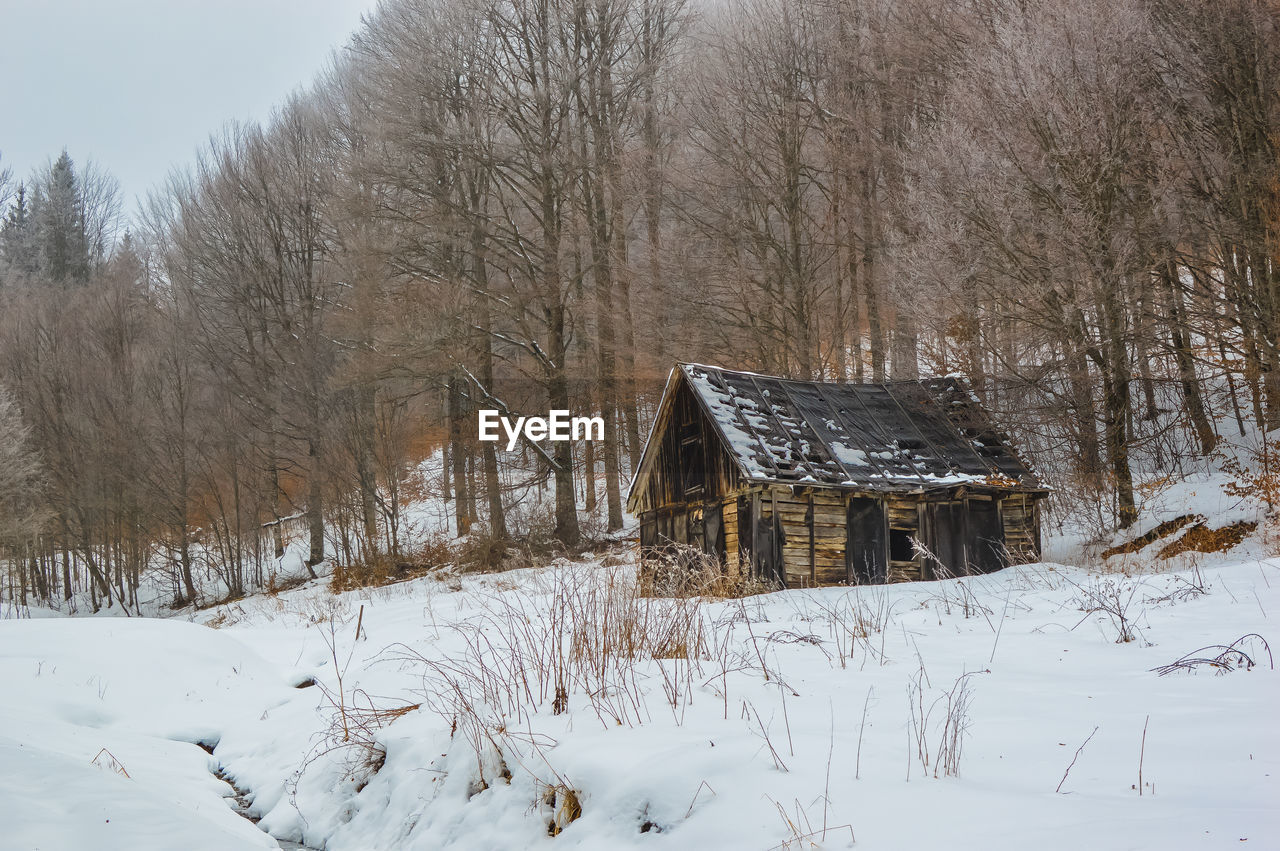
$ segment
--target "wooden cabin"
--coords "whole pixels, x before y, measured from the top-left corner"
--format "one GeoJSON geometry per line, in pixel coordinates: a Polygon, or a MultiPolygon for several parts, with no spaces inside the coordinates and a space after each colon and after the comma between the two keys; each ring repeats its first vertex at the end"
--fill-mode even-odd
{"type": "Polygon", "coordinates": [[[954,378],[869,384],[842,384],[792,380],[695,364],[680,364],[672,371],[628,496],[628,511],[639,518],[642,555],[670,543],[690,544],[787,587],[915,581],[986,572],[1038,559],[1040,548],[1040,500],[1049,493],[996,429],[966,384],[954,378]]]}

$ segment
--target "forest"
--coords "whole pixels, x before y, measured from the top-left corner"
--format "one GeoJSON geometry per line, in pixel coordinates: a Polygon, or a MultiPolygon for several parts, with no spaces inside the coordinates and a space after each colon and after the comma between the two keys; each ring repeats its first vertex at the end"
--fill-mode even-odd
{"type": "Polygon", "coordinates": [[[1280,425],[1280,11],[1270,0],[704,0],[383,0],[323,73],[280,105],[267,123],[225,125],[136,210],[126,210],[108,165],[74,158],[74,142],[29,176],[0,167],[0,560],[4,598],[50,606],[137,607],[139,586],[152,578],[180,604],[264,588],[291,531],[306,541],[307,567],[412,563],[422,555],[404,533],[404,504],[427,491],[448,500],[454,532],[504,548],[536,534],[571,550],[624,528],[624,498],[669,369],[685,360],[812,380],[861,383],[960,374],[1052,486],[1052,518],[1109,531],[1136,523],[1145,491],[1213,452],[1225,430],[1265,434],[1280,425]],[[559,409],[604,420],[604,441],[506,446],[476,439],[478,408],[529,416],[559,409]]]}

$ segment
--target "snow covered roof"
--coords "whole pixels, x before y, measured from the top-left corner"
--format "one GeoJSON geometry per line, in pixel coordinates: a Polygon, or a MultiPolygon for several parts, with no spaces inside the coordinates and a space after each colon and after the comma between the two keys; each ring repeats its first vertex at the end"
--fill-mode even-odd
{"type": "MultiPolygon", "coordinates": [[[[870,384],[843,384],[793,380],[696,364],[677,365],[744,475],[748,480],[794,484],[808,483],[890,491],[918,491],[972,484],[1024,490],[1041,488],[1033,472],[1009,447],[1005,436],[996,431],[973,392],[957,377],[870,384]]],[[[668,382],[668,394],[677,382],[668,382]]]]}

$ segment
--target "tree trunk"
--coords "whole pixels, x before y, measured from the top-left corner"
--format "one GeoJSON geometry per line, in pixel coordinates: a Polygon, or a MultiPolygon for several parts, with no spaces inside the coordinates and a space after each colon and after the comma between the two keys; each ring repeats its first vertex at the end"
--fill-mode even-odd
{"type": "Polygon", "coordinates": [[[467,508],[472,502],[468,494],[466,467],[467,452],[464,446],[464,423],[463,400],[458,377],[450,376],[448,384],[449,453],[452,467],[452,479],[456,525],[456,534],[460,537],[468,534],[474,519],[467,508]]]}
{"type": "Polygon", "coordinates": [[[892,374],[894,380],[915,379],[919,377],[917,353],[918,343],[918,335],[914,318],[909,308],[903,303],[896,312],[892,351],[893,355],[892,374]]]}
{"type": "Polygon", "coordinates": [[[1106,443],[1116,490],[1120,528],[1129,528],[1137,519],[1133,480],[1129,459],[1130,437],[1128,427],[1131,410],[1131,369],[1126,342],[1125,304],[1122,295],[1122,283],[1113,275],[1106,275],[1101,281],[1099,300],[1103,325],[1105,351],[1097,360],[1104,382],[1104,419],[1106,443]]]}
{"type": "Polygon", "coordinates": [[[366,558],[377,558],[379,546],[378,530],[377,481],[373,441],[375,433],[376,414],[376,391],[371,382],[357,389],[357,415],[355,419],[358,432],[355,436],[355,455],[366,558]]]}
{"type": "Polygon", "coordinates": [[[1097,431],[1097,413],[1094,395],[1094,386],[1089,372],[1086,350],[1088,344],[1085,334],[1084,321],[1078,310],[1074,310],[1071,315],[1062,317],[1068,339],[1064,341],[1070,400],[1070,408],[1074,418],[1079,470],[1086,487],[1095,492],[1101,492],[1103,488],[1103,471],[1097,431]]]}
{"type": "MultiPolygon", "coordinates": [[[[493,338],[492,333],[492,309],[487,299],[488,282],[487,239],[482,224],[478,223],[472,228],[472,258],[474,265],[473,273],[476,285],[482,294],[479,307],[481,339],[479,349],[479,359],[480,379],[486,388],[494,388],[493,338]]],[[[494,442],[485,441],[481,448],[489,520],[490,534],[498,542],[506,541],[509,536],[502,499],[498,464],[494,442]]]]}
{"type": "Polygon", "coordinates": [[[317,578],[313,568],[325,560],[325,549],[323,507],[323,488],[321,459],[316,440],[312,439],[308,443],[308,454],[309,460],[307,509],[306,514],[309,533],[309,555],[306,564],[311,579],[317,578]]]}
{"type": "Polygon", "coordinates": [[[882,327],[882,317],[879,296],[878,268],[876,255],[877,249],[876,194],[874,173],[869,168],[864,175],[864,197],[862,213],[864,230],[863,235],[863,272],[862,281],[865,293],[868,323],[868,334],[872,365],[872,381],[881,384],[886,380],[884,338],[882,327]]]}
{"type": "MultiPolygon", "coordinates": [[[[1206,412],[1195,367],[1194,354],[1191,347],[1191,337],[1186,325],[1182,290],[1175,263],[1171,260],[1162,266],[1159,273],[1168,301],[1168,306],[1171,342],[1179,377],[1179,382],[1187,412],[1197,436],[1202,455],[1208,455],[1216,446],[1218,437],[1206,412]]],[[[1224,362],[1224,368],[1230,378],[1230,367],[1224,362]]],[[[1230,387],[1232,394],[1234,402],[1234,388],[1230,387]]]]}

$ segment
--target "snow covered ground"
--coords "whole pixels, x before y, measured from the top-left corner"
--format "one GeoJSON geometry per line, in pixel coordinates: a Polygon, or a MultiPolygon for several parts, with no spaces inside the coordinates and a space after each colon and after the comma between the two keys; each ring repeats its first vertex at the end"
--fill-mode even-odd
{"type": "Polygon", "coordinates": [[[273,848],[276,837],[326,849],[693,848],[1010,848],[1280,848],[1280,683],[1262,639],[1280,647],[1270,614],[1280,615],[1280,560],[1219,563],[1194,573],[1106,574],[1046,563],[942,583],[782,592],[738,601],[648,600],[631,591],[632,566],[624,558],[489,575],[428,579],[335,596],[321,583],[198,613],[198,620],[48,618],[0,621],[0,848],[273,848]],[[1222,673],[1204,665],[1160,676],[1152,670],[1209,645],[1227,645],[1253,632],[1239,647],[1257,664],[1222,673]],[[258,827],[232,810],[233,791],[218,770],[245,795],[258,827]]]}

